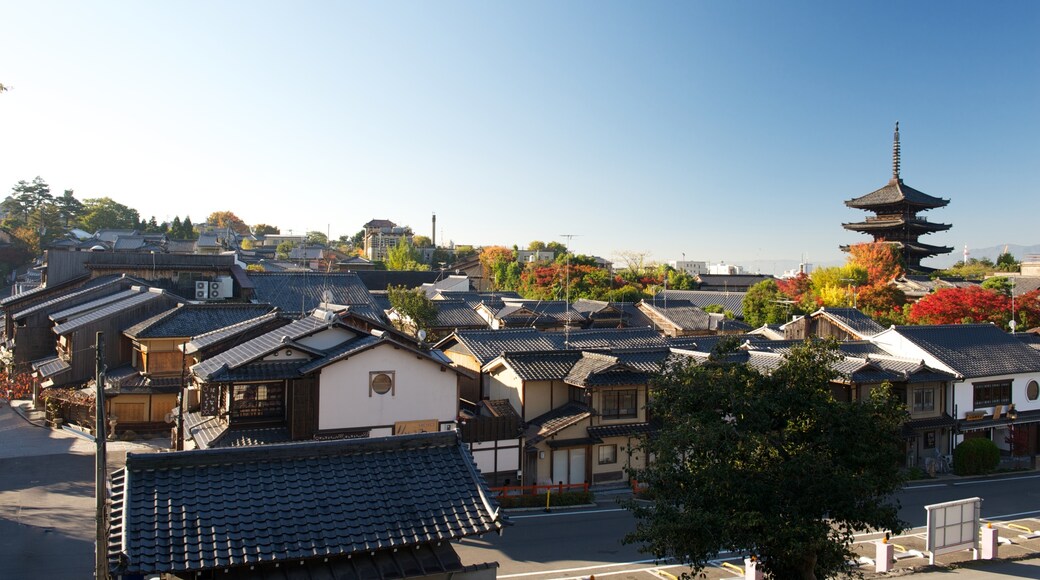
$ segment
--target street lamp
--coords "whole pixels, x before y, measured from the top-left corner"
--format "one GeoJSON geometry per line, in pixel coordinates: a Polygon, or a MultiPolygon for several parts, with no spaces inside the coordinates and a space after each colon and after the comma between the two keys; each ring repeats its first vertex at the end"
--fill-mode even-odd
{"type": "Polygon", "coordinates": [[[1012,465],[1017,465],[1015,454],[1015,436],[1014,423],[1017,418],[1017,411],[1012,403],[1008,408],[1006,415],[1008,422],[1008,435],[1009,451],[1011,458],[1012,465]]]}
{"type": "Polygon", "coordinates": [[[858,286],[858,280],[856,279],[844,278],[839,280],[843,282],[848,282],[848,286],[849,290],[852,295],[853,299],[853,308],[858,310],[857,301],[857,295],[855,291],[858,286]]]}

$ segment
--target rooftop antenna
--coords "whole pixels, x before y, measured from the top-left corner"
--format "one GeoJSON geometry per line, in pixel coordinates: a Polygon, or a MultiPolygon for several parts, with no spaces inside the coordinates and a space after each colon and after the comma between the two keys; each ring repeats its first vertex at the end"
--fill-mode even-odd
{"type": "Polygon", "coordinates": [[[899,122],[896,121],[894,134],[893,155],[893,173],[892,182],[895,183],[900,181],[900,166],[901,162],[900,155],[900,145],[899,122]]]}

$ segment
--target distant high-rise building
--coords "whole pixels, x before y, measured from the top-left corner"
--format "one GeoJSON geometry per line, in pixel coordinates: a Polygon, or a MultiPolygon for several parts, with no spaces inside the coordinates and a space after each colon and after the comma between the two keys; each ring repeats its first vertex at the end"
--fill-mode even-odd
{"type": "MultiPolygon", "coordinates": [[[[951,229],[951,224],[934,223],[917,216],[919,212],[946,206],[950,200],[928,195],[904,184],[900,176],[900,155],[899,126],[897,121],[894,137],[893,156],[893,176],[885,186],[866,195],[845,202],[846,206],[871,212],[876,214],[862,222],[842,224],[845,229],[871,235],[875,242],[882,241],[896,245],[901,249],[904,265],[907,271],[928,271],[932,269],[921,266],[921,259],[953,252],[953,247],[927,245],[919,241],[919,236],[951,229]]],[[[841,250],[848,251],[850,246],[842,246],[841,250]]]]}

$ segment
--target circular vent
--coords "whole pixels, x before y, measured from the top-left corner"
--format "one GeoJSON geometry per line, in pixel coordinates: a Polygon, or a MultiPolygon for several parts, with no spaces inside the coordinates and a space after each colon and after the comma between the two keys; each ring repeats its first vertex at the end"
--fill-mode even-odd
{"type": "Polygon", "coordinates": [[[372,378],[371,383],[371,387],[374,392],[381,395],[388,393],[391,389],[393,385],[393,379],[388,373],[377,373],[372,378]]]}

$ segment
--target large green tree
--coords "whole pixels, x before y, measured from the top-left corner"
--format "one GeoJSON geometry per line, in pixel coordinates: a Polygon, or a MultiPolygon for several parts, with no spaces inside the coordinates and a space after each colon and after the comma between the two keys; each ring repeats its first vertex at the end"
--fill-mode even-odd
{"type": "Polygon", "coordinates": [[[388,270],[414,270],[425,271],[430,269],[429,265],[421,263],[421,254],[405,237],[401,237],[396,246],[388,250],[385,265],[388,270]]]}
{"type": "Polygon", "coordinates": [[[758,327],[767,324],[780,324],[786,322],[790,315],[801,313],[799,304],[789,296],[781,292],[775,280],[768,279],[751,286],[742,301],[743,318],[746,323],[754,327],[758,327]]]}
{"type": "Polygon", "coordinates": [[[138,211],[115,201],[108,197],[88,198],[83,201],[83,212],[79,222],[85,231],[94,232],[104,229],[134,229],[138,226],[140,219],[138,211]]]}
{"type": "Polygon", "coordinates": [[[420,288],[409,289],[403,286],[388,286],[388,298],[391,305],[402,317],[401,321],[395,324],[399,330],[416,334],[421,330],[428,330],[436,322],[437,314],[436,307],[420,288]]]}
{"type": "Polygon", "coordinates": [[[852,571],[854,532],[870,529],[900,532],[905,526],[898,518],[898,503],[890,497],[904,482],[900,469],[902,442],[900,428],[906,416],[905,406],[886,384],[874,390],[868,399],[852,403],[836,401],[831,391],[837,353],[835,344],[816,341],[797,346],[772,373],[764,374],[746,364],[735,351],[714,354],[706,363],[688,359],[670,365],[652,381],[647,414],[658,419],[661,428],[641,444],[642,455],[655,457],[648,467],[630,474],[651,489],[651,503],[628,502],[637,519],[636,530],[625,538],[657,557],[674,557],[700,571],[722,551],[751,553],[773,578],[827,578],[852,571]]]}

